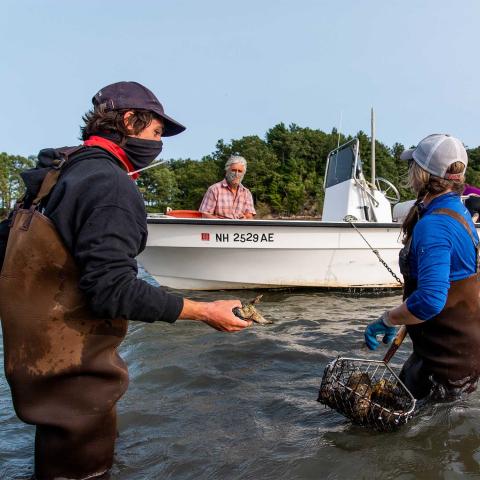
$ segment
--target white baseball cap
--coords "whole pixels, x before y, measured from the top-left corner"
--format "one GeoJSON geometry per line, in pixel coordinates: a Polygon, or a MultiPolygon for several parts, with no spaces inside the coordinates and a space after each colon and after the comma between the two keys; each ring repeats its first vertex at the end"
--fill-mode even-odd
{"type": "Polygon", "coordinates": [[[400,160],[413,160],[421,167],[428,172],[438,177],[453,180],[459,180],[465,172],[468,162],[468,158],[466,150],[463,144],[459,139],[447,134],[432,134],[421,140],[415,148],[405,150],[400,156],[400,160]],[[461,173],[453,174],[447,173],[448,168],[455,162],[462,162],[465,167],[461,173]]]}

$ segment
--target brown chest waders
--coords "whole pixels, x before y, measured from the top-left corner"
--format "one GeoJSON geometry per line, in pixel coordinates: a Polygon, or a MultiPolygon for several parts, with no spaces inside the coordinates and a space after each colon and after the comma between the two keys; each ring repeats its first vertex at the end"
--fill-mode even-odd
{"type": "Polygon", "coordinates": [[[6,376],[10,386],[15,410],[20,420],[36,426],[35,449],[35,475],[38,480],[50,480],[61,477],[72,479],[90,478],[107,470],[112,466],[116,431],[116,403],[128,387],[128,374],[126,366],[116,351],[127,331],[127,321],[123,319],[100,319],[93,315],[82,292],[78,288],[78,270],[72,257],[65,247],[52,222],[38,211],[38,206],[56,184],[61,168],[48,172],[39,193],[29,210],[23,209],[21,204],[17,207],[11,227],[5,259],[0,278],[0,317],[2,322],[6,376]]]}
{"type": "MultiPolygon", "coordinates": [[[[475,240],[469,226],[462,216],[451,209],[436,209],[432,214],[447,215],[461,223],[470,235],[473,244],[477,251],[477,273],[467,278],[451,282],[445,306],[441,312],[433,318],[416,325],[411,325],[406,328],[412,340],[414,354],[407,362],[404,374],[408,375],[408,368],[417,369],[422,373],[417,376],[425,379],[431,375],[435,381],[451,391],[464,391],[469,393],[475,390],[480,373],[480,282],[478,264],[478,249],[475,245],[475,240]]],[[[404,298],[408,297],[417,287],[416,279],[411,278],[408,272],[403,272],[405,280],[404,298]]],[[[426,395],[430,387],[426,385],[420,385],[417,389],[426,395]]],[[[408,251],[403,253],[404,258],[408,258],[408,251]]],[[[469,244],[464,248],[471,248],[469,244]]]]}

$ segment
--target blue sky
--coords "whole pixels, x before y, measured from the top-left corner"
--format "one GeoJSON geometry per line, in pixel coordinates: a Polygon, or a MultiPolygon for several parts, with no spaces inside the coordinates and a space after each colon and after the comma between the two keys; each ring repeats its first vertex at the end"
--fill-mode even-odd
{"type": "Polygon", "coordinates": [[[329,131],[336,125],[347,135],[370,128],[370,108],[374,107],[377,118],[377,138],[390,146],[397,141],[409,146],[434,131],[456,134],[469,147],[480,145],[479,36],[480,2],[476,0],[390,0],[341,1],[305,0],[288,1],[282,0],[139,0],[135,2],[123,0],[2,0],[0,4],[0,86],[3,110],[0,120],[0,151],[24,155],[34,154],[42,147],[77,144],[82,113],[89,109],[92,95],[104,85],[121,80],[136,80],[151,88],[164,105],[166,112],[188,127],[184,134],[164,140],[163,158],[199,158],[214,151],[216,142],[254,134],[262,137],[269,128],[280,122],[329,131]]]}

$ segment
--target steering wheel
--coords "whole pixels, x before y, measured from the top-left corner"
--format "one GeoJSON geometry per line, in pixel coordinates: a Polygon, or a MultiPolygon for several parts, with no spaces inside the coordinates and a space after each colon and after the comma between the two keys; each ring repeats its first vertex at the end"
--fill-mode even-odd
{"type": "Polygon", "coordinates": [[[381,177],[377,177],[375,180],[375,185],[377,189],[382,193],[389,202],[389,203],[393,205],[397,204],[400,200],[400,194],[397,188],[389,181],[381,177]]]}

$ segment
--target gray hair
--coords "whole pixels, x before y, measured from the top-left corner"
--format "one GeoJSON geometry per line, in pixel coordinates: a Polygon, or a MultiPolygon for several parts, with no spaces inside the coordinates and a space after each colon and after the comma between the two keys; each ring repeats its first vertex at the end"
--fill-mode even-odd
{"type": "Polygon", "coordinates": [[[241,156],[237,155],[231,155],[227,161],[225,165],[225,170],[228,170],[229,167],[234,164],[241,164],[245,166],[245,172],[247,168],[247,163],[245,158],[241,156]]]}

